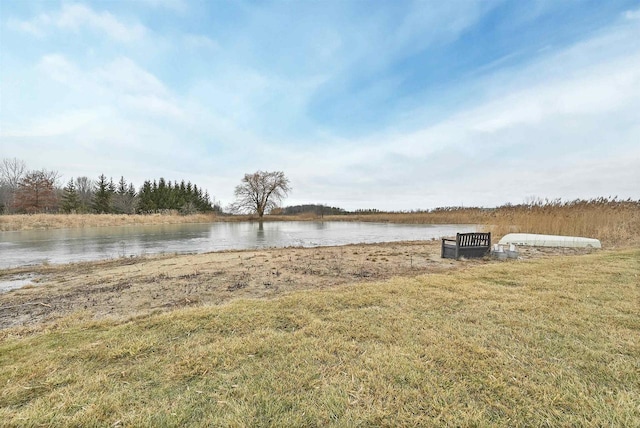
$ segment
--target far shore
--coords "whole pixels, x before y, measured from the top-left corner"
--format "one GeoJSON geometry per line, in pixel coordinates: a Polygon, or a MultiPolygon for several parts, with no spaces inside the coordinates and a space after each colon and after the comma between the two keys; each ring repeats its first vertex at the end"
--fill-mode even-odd
{"type": "MultiPolygon", "coordinates": [[[[239,216],[229,216],[212,213],[202,214],[180,215],[176,213],[166,214],[131,215],[123,214],[26,214],[0,215],[0,231],[40,230],[51,229],[117,226],[137,225],[172,224],[193,223],[207,223],[225,221],[257,221],[258,217],[249,215],[239,216]]],[[[274,216],[269,216],[263,220],[275,220],[274,216]]],[[[290,220],[299,219],[293,216],[290,220]]]]}
{"type": "Polygon", "coordinates": [[[22,214],[0,215],[0,231],[40,230],[49,229],[141,225],[197,223],[226,222],[259,221],[370,221],[406,223],[429,223],[440,224],[445,223],[460,224],[465,223],[456,218],[452,218],[450,222],[444,222],[440,219],[421,218],[417,220],[407,221],[411,214],[397,213],[373,216],[356,214],[323,216],[312,213],[308,213],[292,215],[266,215],[261,219],[255,215],[224,215],[213,213],[182,215],[173,212],[164,214],[129,215],[125,214],[22,214]]]}
{"type": "Polygon", "coordinates": [[[640,243],[640,201],[621,201],[606,198],[587,201],[574,201],[569,203],[511,206],[507,205],[493,209],[456,207],[414,212],[360,212],[338,215],[323,215],[313,212],[291,215],[265,215],[262,219],[255,215],[230,215],[215,213],[181,215],[174,211],[161,214],[134,215],[116,214],[60,214],[0,215],[0,232],[11,231],[95,227],[138,225],[227,222],[260,221],[335,221],[410,224],[478,224],[482,230],[492,232],[494,239],[509,233],[518,232],[598,238],[606,247],[637,247],[640,243]]]}

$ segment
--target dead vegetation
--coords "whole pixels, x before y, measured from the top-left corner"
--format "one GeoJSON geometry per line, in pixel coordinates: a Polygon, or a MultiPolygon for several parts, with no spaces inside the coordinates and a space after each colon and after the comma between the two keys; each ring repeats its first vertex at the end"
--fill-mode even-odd
{"type": "Polygon", "coordinates": [[[192,255],[127,258],[109,261],[29,267],[0,271],[0,281],[30,275],[37,281],[34,285],[0,294],[0,328],[44,322],[81,310],[91,314],[96,318],[108,317],[121,319],[150,312],[183,306],[220,304],[236,298],[268,298],[297,290],[321,289],[343,284],[386,279],[397,275],[411,276],[448,269],[454,265],[451,260],[441,260],[437,241],[334,247],[273,249],[250,251],[222,252],[192,255]]]}
{"type": "Polygon", "coordinates": [[[169,212],[165,214],[134,215],[118,214],[30,214],[0,215],[0,231],[30,230],[37,229],[71,228],[117,226],[151,224],[205,223],[219,220],[217,214],[202,214],[180,215],[176,212],[169,212]]]}
{"type": "Polygon", "coordinates": [[[597,199],[568,201],[556,200],[534,200],[526,204],[514,205],[507,205],[492,209],[455,207],[438,209],[426,212],[396,213],[376,213],[347,216],[325,216],[325,220],[342,220],[422,224],[476,224],[493,233],[494,237],[498,238],[508,233],[519,232],[588,237],[599,239],[608,247],[640,246],[640,201],[630,200],[620,200],[616,198],[595,198],[597,199]]]}
{"type": "Polygon", "coordinates": [[[225,268],[206,255],[143,261],[120,266],[116,262],[98,269],[84,264],[76,280],[59,268],[45,272],[61,291],[71,296],[76,285],[100,291],[89,297],[114,296],[115,288],[129,300],[140,283],[154,286],[137,290],[150,295],[154,287],[181,291],[153,304],[164,305],[162,312],[117,319],[94,319],[94,313],[81,311],[43,325],[0,330],[0,419],[5,426],[500,426],[597,426],[628,427],[640,425],[640,347],[637,339],[640,328],[639,284],[640,256],[638,249],[595,251],[592,255],[547,257],[524,261],[456,263],[459,269],[442,268],[444,272],[383,280],[384,273],[368,263],[384,263],[385,257],[410,269],[409,254],[418,270],[429,262],[419,247],[344,247],[328,253],[314,249],[224,254],[232,265],[225,268]],[[286,278],[324,277],[340,280],[339,270],[349,283],[320,290],[292,291],[273,299],[235,299],[224,305],[200,305],[204,290],[220,281],[220,293],[251,295],[266,280],[286,291],[286,278]],[[374,281],[359,281],[365,271],[382,277],[374,281]],[[229,292],[226,288],[246,282],[247,286],[229,292]]]}

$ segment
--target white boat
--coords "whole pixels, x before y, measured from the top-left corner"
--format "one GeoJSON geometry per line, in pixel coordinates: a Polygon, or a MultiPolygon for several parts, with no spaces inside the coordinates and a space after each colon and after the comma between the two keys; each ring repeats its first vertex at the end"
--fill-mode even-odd
{"type": "Polygon", "coordinates": [[[510,233],[501,238],[498,244],[505,245],[512,244],[524,246],[556,247],[575,248],[601,248],[601,242],[597,239],[591,238],[567,236],[520,233],[510,233]]]}

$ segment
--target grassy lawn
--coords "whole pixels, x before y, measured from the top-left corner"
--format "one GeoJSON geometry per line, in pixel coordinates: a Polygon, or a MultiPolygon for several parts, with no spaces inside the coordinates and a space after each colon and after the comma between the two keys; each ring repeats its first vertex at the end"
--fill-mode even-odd
{"type": "Polygon", "coordinates": [[[238,300],[222,306],[184,309],[144,317],[122,324],[86,320],[82,314],[31,331],[15,329],[0,332],[0,425],[15,426],[63,425],[90,426],[427,426],[640,426],[640,248],[470,267],[466,270],[316,291],[297,292],[271,300],[238,300]]]}

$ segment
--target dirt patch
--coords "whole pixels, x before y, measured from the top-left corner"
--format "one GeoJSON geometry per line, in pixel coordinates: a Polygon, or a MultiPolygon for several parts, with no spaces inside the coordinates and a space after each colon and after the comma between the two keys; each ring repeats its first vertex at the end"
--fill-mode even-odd
{"type": "MultiPolygon", "coordinates": [[[[383,280],[396,276],[413,276],[444,271],[448,269],[463,269],[471,265],[498,262],[490,259],[481,259],[454,261],[440,258],[440,241],[428,241],[312,248],[294,248],[222,252],[193,255],[165,256],[62,265],[32,267],[0,271],[0,279],[17,275],[29,275],[36,278],[37,286],[29,286],[0,294],[0,329],[44,323],[81,311],[96,319],[102,318],[127,319],[157,311],[165,311],[181,307],[199,305],[216,305],[238,298],[270,298],[297,290],[320,289],[369,281],[383,280]]],[[[520,258],[552,256],[558,251],[523,249],[520,258]]]]}

